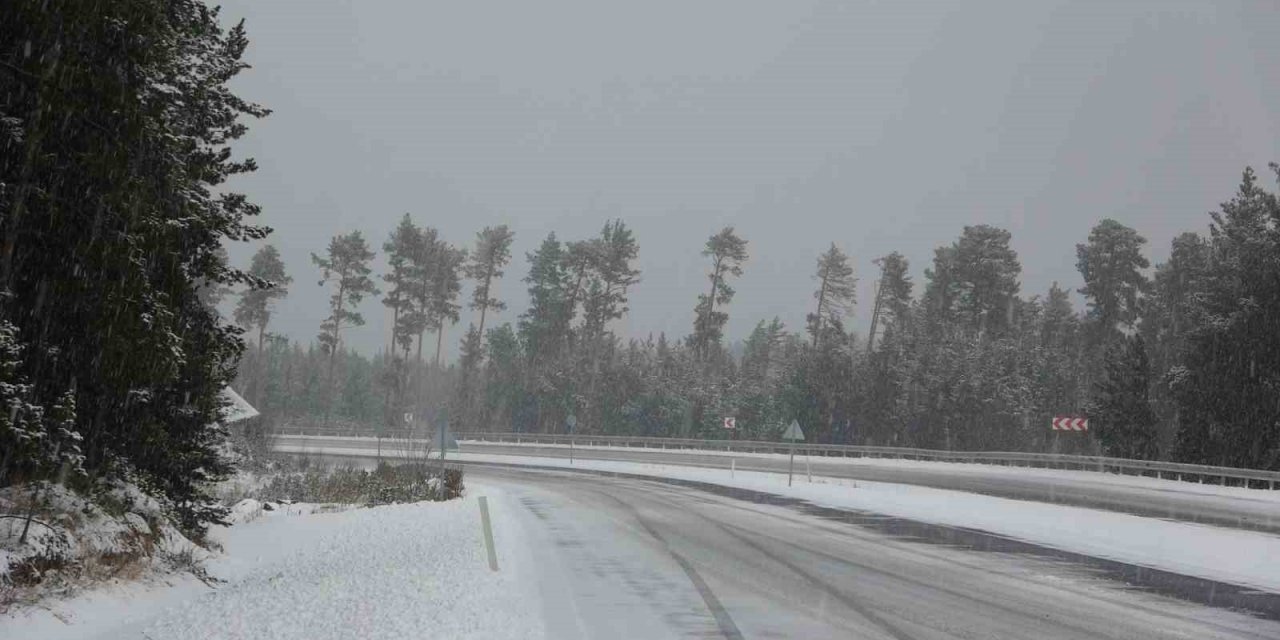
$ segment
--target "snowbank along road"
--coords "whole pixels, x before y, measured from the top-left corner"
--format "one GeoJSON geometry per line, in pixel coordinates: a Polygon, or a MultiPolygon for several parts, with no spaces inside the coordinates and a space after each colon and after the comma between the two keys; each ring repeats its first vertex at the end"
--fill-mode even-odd
{"type": "MultiPolygon", "coordinates": [[[[806,461],[814,474],[830,477],[926,486],[1017,499],[1072,505],[1280,534],[1280,492],[1249,490],[1084,471],[1065,471],[972,464],[860,459],[814,459],[806,461]]],[[[576,447],[573,454],[580,459],[643,462],[725,469],[733,459],[737,470],[787,472],[787,456],[764,454],[720,454],[697,451],[640,450],[602,447],[576,447]]],[[[530,457],[568,458],[570,454],[566,446],[494,444],[461,441],[460,453],[530,457]]],[[[292,450],[362,449],[372,452],[379,446],[375,439],[320,436],[277,436],[277,445],[292,450]]],[[[381,446],[392,451],[389,439],[381,446]]]]}
{"type": "MultiPolygon", "coordinates": [[[[467,463],[468,496],[457,501],[298,515],[278,510],[214,533],[227,552],[208,567],[219,583],[211,587],[188,580],[178,585],[100,592],[0,620],[0,638],[266,638],[320,640],[331,638],[884,638],[895,639],[992,638],[1239,639],[1280,638],[1280,594],[1055,549],[978,530],[819,505],[761,489],[786,486],[773,474],[738,473],[738,485],[716,485],[674,477],[722,474],[710,469],[654,468],[671,478],[467,463]],[[489,572],[481,541],[477,499],[489,496],[501,571],[489,572]]],[[[1139,520],[1178,529],[1215,530],[1255,543],[1269,534],[970,495],[973,500],[1005,504],[1001,519],[1022,513],[1018,508],[1087,511],[1103,518],[1139,520]]],[[[843,494],[877,494],[874,482],[825,487],[843,494]]],[[[910,494],[965,494],[897,485],[878,485],[910,494]]],[[[372,465],[372,458],[348,455],[342,460],[372,465]]]]}
{"type": "MultiPolygon", "coordinates": [[[[1007,516],[1036,509],[1081,512],[1108,521],[1145,523],[1156,530],[1207,535],[1210,543],[1197,561],[1201,569],[1215,557],[1218,539],[1244,538],[1262,552],[1235,559],[1235,549],[1221,548],[1222,559],[1245,569],[1237,574],[1222,569],[1209,572],[1245,579],[1233,584],[1154,567],[1178,564],[1180,559],[1159,557],[1155,566],[1060,549],[972,529],[831,508],[756,491],[618,474],[592,475],[505,466],[467,464],[469,476],[500,485],[519,502],[524,537],[540,551],[533,575],[548,583],[538,590],[555,596],[546,604],[547,627],[552,637],[889,637],[894,638],[993,637],[1280,637],[1280,593],[1268,586],[1268,574],[1250,570],[1270,562],[1279,541],[1268,533],[1168,521],[1062,506],[1044,506],[983,497],[979,501],[1003,502],[1007,516]]],[[[1038,471],[1059,480],[1078,475],[1136,501],[1169,485],[1189,504],[1237,501],[1248,506],[1251,494],[1260,495],[1261,511],[1277,506],[1269,493],[1076,473],[1038,471]]],[[[305,443],[309,449],[360,457],[366,443],[343,440],[305,443]]],[[[537,462],[538,458],[467,453],[459,457],[473,461],[537,462]]],[[[1012,469],[961,470],[1016,484],[1012,469]]],[[[678,467],[664,472],[673,476],[723,474],[724,469],[680,472],[678,467]]],[[[1136,550],[1174,553],[1174,547],[1152,542],[1136,550]]]]}

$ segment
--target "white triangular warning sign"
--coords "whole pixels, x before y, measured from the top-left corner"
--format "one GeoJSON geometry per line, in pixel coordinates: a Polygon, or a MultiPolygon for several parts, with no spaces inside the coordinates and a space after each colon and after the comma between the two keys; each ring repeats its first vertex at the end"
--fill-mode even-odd
{"type": "Polygon", "coordinates": [[[785,440],[802,441],[805,437],[797,420],[793,420],[790,425],[781,437],[785,440]]]}

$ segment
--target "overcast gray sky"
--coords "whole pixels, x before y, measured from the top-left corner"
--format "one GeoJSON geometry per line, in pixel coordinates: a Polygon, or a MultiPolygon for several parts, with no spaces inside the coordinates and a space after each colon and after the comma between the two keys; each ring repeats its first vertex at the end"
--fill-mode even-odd
{"type": "MultiPolygon", "coordinates": [[[[360,228],[378,249],[404,211],[456,243],[471,244],[479,227],[506,223],[516,231],[513,261],[496,293],[511,305],[498,321],[513,320],[525,306],[525,256],[552,230],[563,240],[590,237],[610,218],[621,217],[637,233],[643,281],[631,291],[631,313],[616,327],[621,335],[688,334],[696,296],[706,285],[702,243],[719,228],[733,224],[750,243],[751,256],[729,311],[728,337],[742,338],[758,320],[778,316],[798,330],[812,302],[814,260],[832,240],[853,256],[861,281],[855,329],[866,334],[876,257],[896,249],[909,257],[918,283],[936,245],[951,243],[965,224],[988,223],[1009,229],[1023,265],[1023,294],[1043,293],[1053,280],[1077,288],[1074,247],[1102,217],[1113,217],[1145,234],[1153,261],[1162,261],[1176,232],[1205,229],[1208,211],[1232,195],[1243,167],[1280,159],[1280,17],[1274,2],[880,2],[699,0],[484,2],[401,0],[228,0],[223,19],[245,18],[252,43],[238,92],[275,110],[236,149],[257,159],[261,170],[232,184],[259,203],[296,283],[277,309],[273,329],[307,342],[324,316],[327,295],[309,258],[335,234],[360,228]]],[[[386,342],[387,313],[378,300],[368,298],[362,308],[370,324],[346,333],[347,344],[370,353],[386,342]]],[[[245,266],[256,245],[229,246],[234,263],[245,266]]],[[[447,339],[452,352],[470,313],[447,339]]]]}

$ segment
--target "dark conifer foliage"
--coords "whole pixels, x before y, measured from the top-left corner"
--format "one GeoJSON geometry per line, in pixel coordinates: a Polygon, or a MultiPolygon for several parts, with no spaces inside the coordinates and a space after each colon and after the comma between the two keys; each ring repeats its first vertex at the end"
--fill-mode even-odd
{"type": "MultiPolygon", "coordinates": [[[[1224,465],[1280,468],[1280,202],[1275,194],[1263,188],[1252,170],[1246,170],[1237,194],[1213,213],[1203,274],[1183,281],[1196,287],[1182,320],[1191,326],[1173,335],[1182,341],[1180,361],[1165,373],[1178,408],[1178,455],[1185,460],[1224,465]]],[[[1271,172],[1280,179],[1280,166],[1271,164],[1271,172]]]]}
{"type": "Polygon", "coordinates": [[[1144,341],[1140,335],[1120,339],[1110,348],[1105,361],[1105,378],[1095,385],[1095,397],[1089,406],[1089,415],[1105,453],[1114,457],[1146,459],[1155,457],[1157,437],[1155,414],[1150,403],[1150,365],[1144,341]]]}
{"type": "Polygon", "coordinates": [[[238,330],[225,324],[202,300],[201,288],[262,284],[225,264],[221,242],[262,239],[270,230],[246,222],[259,209],[246,198],[223,187],[229,177],[255,169],[252,160],[234,158],[229,145],[246,132],[245,120],[266,115],[268,111],[237,96],[227,85],[245,66],[246,33],[240,25],[224,30],[215,10],[196,0],[166,2],[52,3],[19,0],[5,4],[0,25],[0,287],[4,297],[0,313],[24,345],[18,370],[33,385],[25,400],[74,425],[82,437],[85,467],[94,475],[131,467],[155,490],[168,497],[185,523],[194,527],[219,515],[203,501],[202,482],[219,477],[228,468],[216,452],[222,436],[217,426],[220,390],[230,381],[243,346],[238,330]],[[58,401],[70,392],[75,403],[58,401]]]}

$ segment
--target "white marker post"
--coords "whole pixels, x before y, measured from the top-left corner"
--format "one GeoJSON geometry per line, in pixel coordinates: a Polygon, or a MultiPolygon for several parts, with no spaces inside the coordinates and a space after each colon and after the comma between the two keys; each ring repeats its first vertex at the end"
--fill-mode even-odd
{"type": "Polygon", "coordinates": [[[495,550],[488,506],[487,501],[487,497],[481,495],[478,500],[481,516],[481,520],[484,542],[486,548],[489,567],[492,571],[498,571],[498,563],[495,550]]]}
{"type": "Polygon", "coordinates": [[[446,464],[446,458],[448,422],[447,418],[437,420],[439,424],[438,430],[440,455],[440,478],[443,483],[445,478],[446,464]]]}
{"type": "Polygon", "coordinates": [[[796,442],[804,440],[804,435],[797,420],[793,419],[789,427],[782,435],[782,439],[791,441],[790,459],[788,473],[788,487],[792,486],[792,479],[793,473],[796,442]]]}
{"type": "Polygon", "coordinates": [[[569,445],[570,443],[570,464],[574,464],[574,441],[573,434],[577,424],[577,420],[576,415],[570,414],[566,420],[567,429],[570,436],[569,445]]]}

